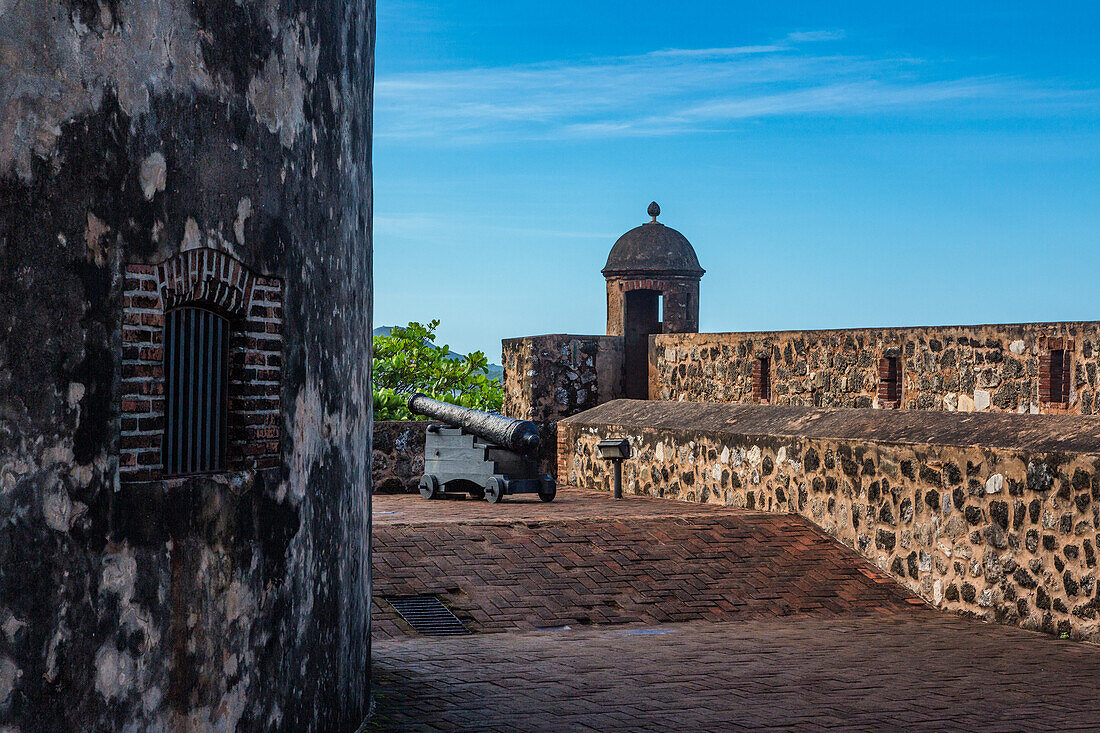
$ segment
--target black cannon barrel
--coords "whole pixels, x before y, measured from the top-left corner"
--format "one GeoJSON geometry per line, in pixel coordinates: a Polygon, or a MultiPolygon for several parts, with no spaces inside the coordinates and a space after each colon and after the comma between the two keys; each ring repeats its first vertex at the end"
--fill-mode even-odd
{"type": "Polygon", "coordinates": [[[466,408],[432,399],[420,393],[416,393],[408,399],[408,408],[412,413],[429,417],[438,420],[454,427],[461,427],[484,440],[520,453],[537,453],[541,443],[538,427],[535,423],[492,414],[466,408]]]}

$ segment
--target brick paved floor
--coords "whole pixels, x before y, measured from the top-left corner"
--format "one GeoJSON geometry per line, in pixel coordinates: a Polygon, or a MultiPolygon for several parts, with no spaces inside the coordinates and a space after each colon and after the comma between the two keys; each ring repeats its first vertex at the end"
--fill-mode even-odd
{"type": "Polygon", "coordinates": [[[564,488],[555,502],[504,503],[498,511],[483,501],[428,502],[416,496],[376,497],[376,515],[373,541],[375,592],[373,624],[377,635],[401,635],[411,631],[381,597],[436,593],[474,630],[486,632],[561,626],[635,622],[658,623],[705,619],[715,620],[810,613],[833,615],[858,610],[894,613],[920,602],[852,551],[824,535],[800,517],[635,498],[615,502],[596,492],[564,488]]]}
{"type": "Polygon", "coordinates": [[[988,625],[916,608],[904,616],[854,615],[844,618],[807,616],[720,623],[695,622],[660,626],[652,636],[633,626],[613,626],[564,631],[479,635],[433,641],[409,637],[379,640],[374,645],[376,710],[372,730],[626,731],[713,731],[775,729],[952,730],[1100,730],[1100,649],[1012,628],[988,625]]]}
{"type": "Polygon", "coordinates": [[[373,522],[376,527],[394,525],[444,523],[485,523],[506,524],[515,522],[582,519],[602,519],[632,517],[658,517],[711,515],[748,512],[718,506],[634,496],[615,501],[608,493],[560,486],[554,502],[543,502],[532,494],[510,495],[501,504],[493,505],[486,501],[460,497],[433,501],[424,500],[417,494],[373,495],[373,522]]]}
{"type": "Polygon", "coordinates": [[[428,502],[414,496],[374,497],[374,647],[376,712],[372,730],[687,730],[863,728],[867,729],[1100,730],[1100,648],[933,612],[861,558],[799,518],[633,497],[616,502],[602,494],[566,488],[552,505],[522,498],[492,507],[482,500],[428,502]],[[478,634],[441,639],[416,636],[379,596],[436,593],[478,634]],[[534,630],[563,624],[571,629],[534,630]]]}

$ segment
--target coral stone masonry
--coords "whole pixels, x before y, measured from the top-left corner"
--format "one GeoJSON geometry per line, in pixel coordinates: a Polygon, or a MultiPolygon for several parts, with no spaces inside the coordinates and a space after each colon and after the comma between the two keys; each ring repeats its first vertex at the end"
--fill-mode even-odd
{"type": "Polygon", "coordinates": [[[429,423],[422,421],[374,421],[372,435],[372,491],[379,493],[417,493],[420,479],[424,472],[426,429],[429,423]]]}
{"type": "Polygon", "coordinates": [[[709,334],[660,334],[653,336],[651,349],[652,397],[668,400],[751,403],[754,397],[754,375],[761,358],[770,358],[773,404],[827,407],[902,408],[954,412],[980,411],[1091,415],[1096,411],[1100,354],[1100,322],[1066,322],[1054,323],[709,334]]]}
{"type": "Polygon", "coordinates": [[[1100,549],[1100,421],[1088,417],[933,413],[619,400],[559,422],[559,481],[608,491],[612,470],[596,453],[596,442],[613,436],[630,438],[635,457],[624,463],[624,490],[628,493],[782,513],[798,513],[860,553],[937,608],[962,612],[986,619],[1100,642],[1100,587],[1097,554],[1100,549]]]}
{"type": "Polygon", "coordinates": [[[612,399],[622,398],[622,339],[606,336],[547,335],[507,340],[503,342],[504,392],[503,413],[514,418],[537,421],[543,441],[543,470],[552,473],[556,470],[556,421],[560,418],[578,413],[612,399]]]}

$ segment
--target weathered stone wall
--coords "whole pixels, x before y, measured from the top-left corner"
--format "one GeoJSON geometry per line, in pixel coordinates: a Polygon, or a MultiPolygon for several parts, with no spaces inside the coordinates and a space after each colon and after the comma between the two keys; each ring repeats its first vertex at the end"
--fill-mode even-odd
{"type": "Polygon", "coordinates": [[[771,358],[771,404],[829,407],[878,407],[879,358],[893,356],[901,359],[903,381],[901,406],[908,409],[1092,414],[1097,406],[1097,367],[1100,360],[1100,323],[1073,322],[976,326],[700,334],[662,334],[654,337],[651,353],[652,395],[667,400],[708,401],[747,403],[753,402],[752,367],[758,356],[771,358]],[[1049,404],[1040,389],[1042,359],[1048,340],[1059,337],[1072,339],[1071,392],[1065,405],[1049,404]]]}
{"type": "Polygon", "coordinates": [[[372,463],[371,469],[374,493],[414,493],[418,491],[419,480],[423,474],[425,438],[426,428],[430,423],[426,421],[376,421],[373,426],[372,463]]]}
{"type": "Polygon", "coordinates": [[[595,457],[595,442],[606,437],[629,437],[636,456],[624,463],[624,492],[773,512],[798,512],[891,574],[936,607],[986,619],[1100,642],[1100,587],[1097,568],[1100,533],[1100,427],[1090,418],[1067,416],[964,415],[625,401],[613,402],[559,423],[561,444],[559,481],[608,491],[613,476],[610,464],[595,457]]]}
{"type": "Polygon", "coordinates": [[[374,29],[373,1],[286,0],[282,2],[190,0],[31,0],[0,4],[0,383],[0,728],[19,730],[353,730],[367,714],[369,695],[369,501],[371,277],[371,99],[374,29]],[[137,483],[120,480],[125,272],[146,272],[182,251],[204,247],[228,254],[259,276],[283,282],[278,420],[250,468],[137,483]]]}
{"type": "Polygon", "coordinates": [[[545,471],[556,471],[556,424],[558,420],[622,396],[623,338],[615,336],[582,336],[557,334],[509,339],[502,341],[504,402],[502,412],[505,416],[538,422],[544,445],[542,460],[545,471]]]}

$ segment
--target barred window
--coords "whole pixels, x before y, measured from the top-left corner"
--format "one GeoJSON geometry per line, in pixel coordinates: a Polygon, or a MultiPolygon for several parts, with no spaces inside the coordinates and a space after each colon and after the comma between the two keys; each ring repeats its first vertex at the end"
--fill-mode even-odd
{"type": "Polygon", "coordinates": [[[223,470],[225,465],[229,323],[225,318],[210,311],[194,307],[179,307],[166,313],[164,341],[164,365],[166,396],[166,416],[162,452],[165,474],[175,475],[223,470]]]}

